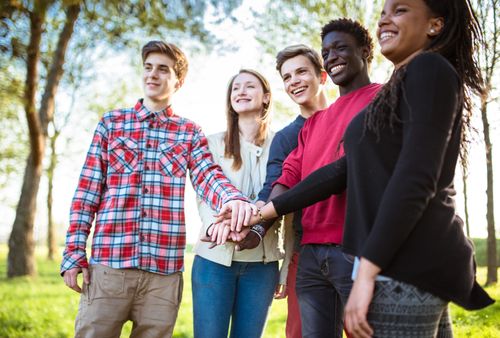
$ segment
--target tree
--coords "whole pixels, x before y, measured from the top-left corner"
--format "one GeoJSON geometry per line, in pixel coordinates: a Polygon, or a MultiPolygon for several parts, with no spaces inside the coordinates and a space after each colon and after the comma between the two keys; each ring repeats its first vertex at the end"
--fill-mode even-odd
{"type": "Polygon", "coordinates": [[[151,1],[127,2],[112,0],[97,2],[82,0],[27,0],[23,1],[9,0],[0,3],[0,17],[2,37],[0,43],[2,54],[23,62],[25,69],[24,95],[23,102],[25,114],[28,125],[30,149],[24,175],[20,198],[16,210],[16,215],[9,241],[8,267],[7,276],[11,277],[35,274],[33,230],[36,207],[36,199],[43,170],[42,161],[44,157],[49,124],[53,120],[55,100],[61,79],[64,75],[67,52],[72,40],[81,39],[91,41],[94,48],[105,43],[112,48],[120,48],[132,46],[138,42],[131,37],[138,32],[148,35],[170,36],[174,40],[179,40],[181,36],[189,36],[203,44],[208,44],[215,40],[205,27],[205,12],[212,10],[221,17],[229,15],[232,9],[240,4],[242,0],[220,1],[151,1]]]}
{"type": "Polygon", "coordinates": [[[500,4],[500,0],[477,0],[476,5],[476,11],[484,36],[484,41],[480,48],[480,54],[479,62],[486,89],[484,94],[480,98],[480,109],[482,121],[485,150],[487,177],[487,211],[486,215],[487,223],[487,278],[486,285],[496,283],[498,279],[497,272],[497,256],[496,237],[494,213],[494,196],[493,173],[493,147],[490,135],[490,124],[488,116],[488,112],[491,102],[499,98],[494,96],[494,79],[498,72],[498,63],[500,59],[500,31],[498,26],[500,19],[498,8],[500,4]]]}
{"type": "Polygon", "coordinates": [[[376,0],[372,1],[362,0],[351,1],[341,0],[328,1],[324,0],[278,0],[276,1],[269,1],[262,15],[256,21],[254,27],[256,31],[256,38],[263,48],[265,52],[273,56],[281,49],[291,44],[304,43],[311,46],[316,49],[321,48],[321,41],[320,37],[321,27],[330,21],[337,18],[346,17],[357,20],[374,33],[378,16],[379,10],[382,6],[382,0],[376,0]],[[370,8],[373,10],[366,10],[370,8]]]}

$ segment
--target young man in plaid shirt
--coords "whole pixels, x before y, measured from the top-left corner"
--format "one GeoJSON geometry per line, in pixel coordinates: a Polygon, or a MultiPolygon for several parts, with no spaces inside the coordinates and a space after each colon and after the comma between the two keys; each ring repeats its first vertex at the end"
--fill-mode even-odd
{"type": "Polygon", "coordinates": [[[172,334],[182,294],[182,275],[185,244],[184,189],[188,169],[195,192],[214,208],[232,212],[240,227],[253,211],[244,196],[230,184],[218,165],[214,164],[204,134],[195,123],[174,114],[170,104],[173,94],[182,86],[188,67],[187,59],[181,50],[173,44],[153,40],[142,48],[144,99],[139,100],[133,108],[116,110],[106,113],[99,122],[83,167],[71,208],[70,221],[61,269],[66,286],[82,294],[75,326],[75,337],[119,337],[123,323],[133,320],[132,336],[168,337],[172,334]],[[91,259],[87,261],[86,244],[95,217],[91,259]],[[77,276],[81,271],[83,275],[82,289],[77,282],[77,276]]]}

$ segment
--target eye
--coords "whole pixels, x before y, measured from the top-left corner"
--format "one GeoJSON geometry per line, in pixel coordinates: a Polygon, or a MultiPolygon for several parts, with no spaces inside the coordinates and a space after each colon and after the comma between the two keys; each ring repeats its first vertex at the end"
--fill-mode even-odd
{"type": "Polygon", "coordinates": [[[289,75],[285,75],[284,77],[283,75],[283,79],[282,77],[283,81],[287,82],[285,81],[287,81],[291,78],[290,77],[289,75]]]}
{"type": "Polygon", "coordinates": [[[152,67],[150,64],[146,64],[143,66],[144,70],[149,71],[153,68],[152,67]]]}
{"type": "Polygon", "coordinates": [[[325,61],[328,57],[328,53],[329,55],[328,51],[322,51],[322,57],[325,61]]]}
{"type": "Polygon", "coordinates": [[[394,12],[396,13],[394,14],[402,14],[407,12],[407,8],[403,7],[397,7],[394,12]]]}

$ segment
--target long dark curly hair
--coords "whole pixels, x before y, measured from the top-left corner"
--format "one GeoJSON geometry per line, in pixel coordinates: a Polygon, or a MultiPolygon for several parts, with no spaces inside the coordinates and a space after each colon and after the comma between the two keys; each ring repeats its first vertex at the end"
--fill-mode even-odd
{"type": "MultiPolygon", "coordinates": [[[[431,40],[425,51],[438,53],[444,57],[453,65],[459,76],[461,83],[463,103],[458,106],[462,111],[462,128],[461,155],[462,165],[466,166],[468,137],[471,127],[470,121],[472,113],[471,95],[481,95],[485,93],[483,78],[474,52],[482,42],[482,32],[469,0],[424,0],[429,8],[435,15],[444,18],[444,26],[440,33],[431,40]]],[[[394,71],[390,79],[367,108],[364,124],[364,131],[370,130],[379,138],[382,129],[388,127],[392,128],[398,120],[396,109],[402,96],[402,84],[407,68],[403,66],[394,71]]]]}

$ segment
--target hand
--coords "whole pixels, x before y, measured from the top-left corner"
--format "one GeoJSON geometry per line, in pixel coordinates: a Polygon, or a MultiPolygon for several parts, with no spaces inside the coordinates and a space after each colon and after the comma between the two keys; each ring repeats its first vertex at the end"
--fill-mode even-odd
{"type": "Polygon", "coordinates": [[[283,299],[287,297],[287,285],[283,284],[278,284],[275,291],[274,295],[274,299],[283,299]]]}
{"type": "Polygon", "coordinates": [[[264,201],[258,200],[260,201],[256,201],[255,205],[259,208],[262,208],[266,203],[264,201]]]}
{"type": "Polygon", "coordinates": [[[215,215],[216,219],[216,222],[220,222],[224,220],[230,220],[230,230],[233,231],[240,232],[243,226],[248,226],[250,219],[252,215],[257,215],[257,207],[250,203],[243,201],[237,200],[233,200],[224,204],[217,215],[215,215]]]}
{"type": "MultiPolygon", "coordinates": [[[[203,242],[208,242],[212,243],[209,247],[210,250],[219,244],[211,237],[214,233],[214,226],[216,227],[215,231],[222,231],[223,233],[228,225],[224,225],[220,224],[220,225],[213,224],[208,230],[209,237],[204,235],[199,239],[203,242]]],[[[240,233],[236,232],[230,231],[225,240],[222,244],[226,242],[239,242],[244,240],[247,235],[250,231],[250,228],[244,227],[240,233]]],[[[219,237],[219,233],[214,235],[215,238],[219,237]]],[[[223,238],[224,241],[224,234],[222,234],[223,238]]]]}
{"type": "Polygon", "coordinates": [[[241,239],[235,242],[236,245],[235,248],[236,251],[241,251],[247,249],[251,249],[255,248],[259,245],[261,241],[259,235],[252,231],[248,227],[244,229],[243,229],[241,233],[238,234],[241,239]],[[242,236],[243,231],[246,231],[246,235],[242,236]]]}
{"type": "Polygon", "coordinates": [[[375,286],[375,279],[380,270],[380,268],[366,259],[365,258],[361,258],[357,277],[353,284],[345,309],[344,318],[346,330],[349,334],[349,337],[358,338],[370,338],[374,333],[368,322],[367,317],[369,306],[373,297],[375,286]]]}
{"type": "Polygon", "coordinates": [[[82,272],[83,276],[83,283],[90,284],[90,274],[88,268],[83,268],[77,267],[68,270],[64,272],[63,276],[65,284],[70,288],[79,293],[83,292],[82,291],[82,290],[78,284],[77,279],[79,273],[82,272]]]}

